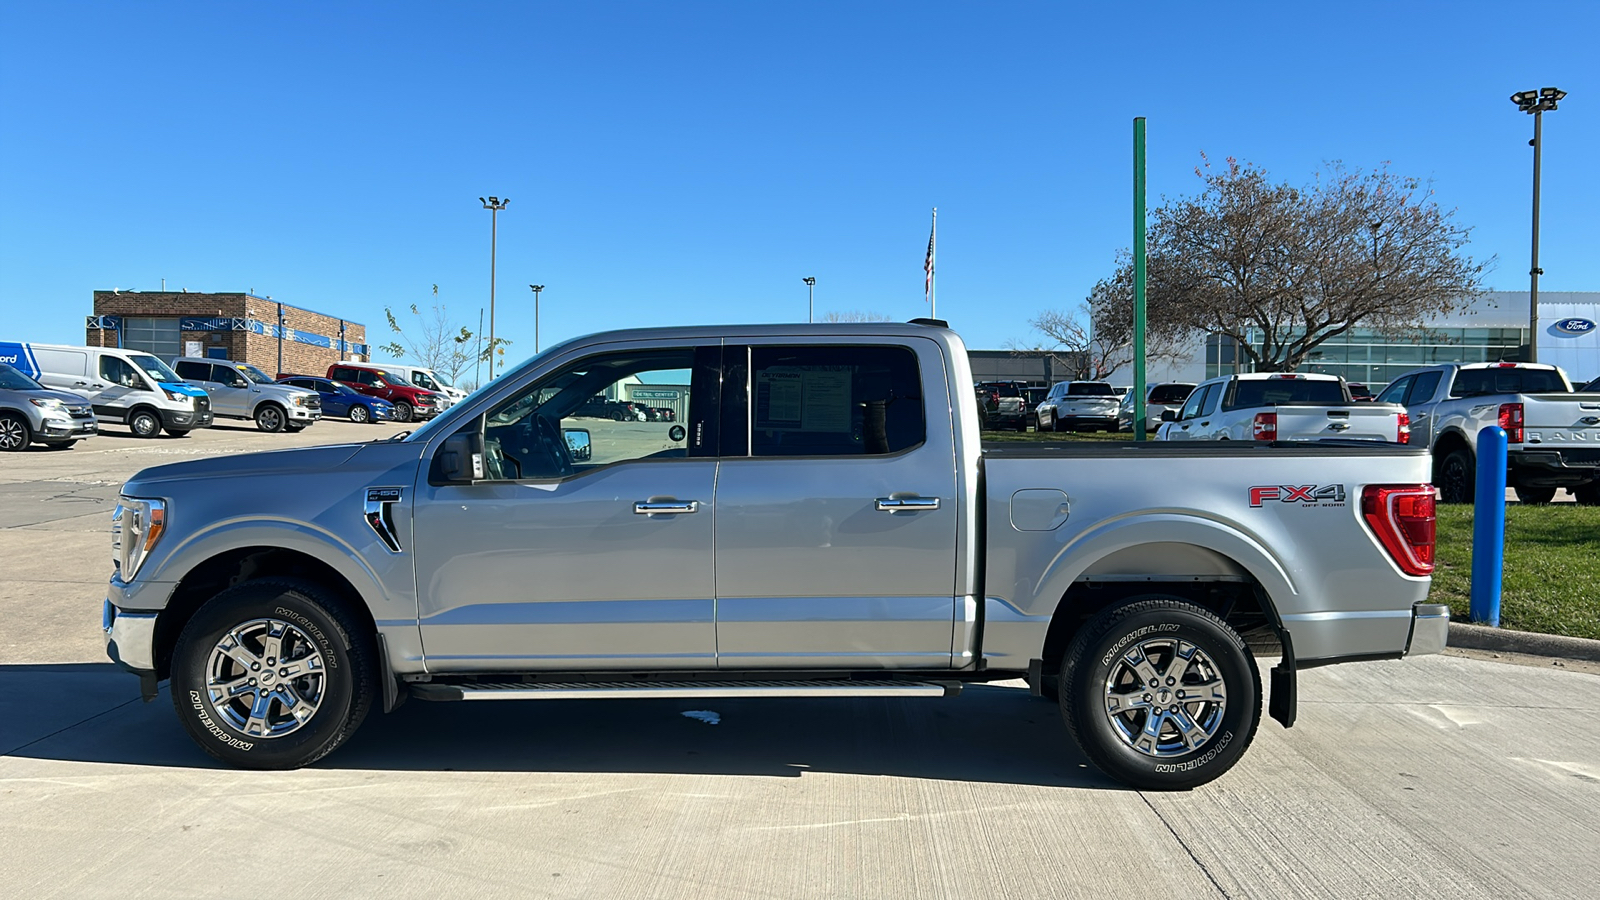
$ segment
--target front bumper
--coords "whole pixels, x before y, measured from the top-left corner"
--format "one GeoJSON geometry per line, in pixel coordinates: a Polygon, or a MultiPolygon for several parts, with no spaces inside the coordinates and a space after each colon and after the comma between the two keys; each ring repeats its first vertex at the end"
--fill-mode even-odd
{"type": "Polygon", "coordinates": [[[92,417],[76,419],[44,418],[40,427],[34,431],[34,439],[38,441],[53,442],[68,440],[75,440],[94,435],[98,433],[97,420],[92,417]]]}
{"type": "Polygon", "coordinates": [[[1450,613],[1448,606],[1444,604],[1428,603],[1418,603],[1413,606],[1411,630],[1405,654],[1406,657],[1441,653],[1447,645],[1450,613]]]}
{"type": "Polygon", "coordinates": [[[214,418],[210,411],[201,412],[162,410],[160,412],[163,428],[182,430],[188,430],[212,425],[214,418]]]}
{"type": "Polygon", "coordinates": [[[301,407],[289,406],[288,411],[289,420],[297,422],[312,423],[318,420],[322,417],[321,410],[301,407]]]}
{"type": "Polygon", "coordinates": [[[109,598],[103,602],[102,625],[108,658],[124,668],[141,675],[155,674],[155,630],[158,613],[153,611],[131,611],[119,609],[109,598]]]}

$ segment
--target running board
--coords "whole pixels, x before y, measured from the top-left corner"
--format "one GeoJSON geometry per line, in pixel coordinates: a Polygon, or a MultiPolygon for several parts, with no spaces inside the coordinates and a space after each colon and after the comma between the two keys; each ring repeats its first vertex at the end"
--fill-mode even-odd
{"type": "Polygon", "coordinates": [[[730,698],[942,697],[954,696],[962,690],[959,682],[814,680],[783,681],[673,682],[517,682],[501,683],[479,682],[467,684],[412,683],[409,688],[416,699],[435,701],[478,700],[657,699],[730,698]]]}

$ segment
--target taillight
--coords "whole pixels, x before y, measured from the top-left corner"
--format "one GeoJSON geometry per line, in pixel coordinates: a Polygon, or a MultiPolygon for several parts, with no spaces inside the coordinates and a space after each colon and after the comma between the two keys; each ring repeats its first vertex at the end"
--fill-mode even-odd
{"type": "Polygon", "coordinates": [[[1498,413],[1498,425],[1506,431],[1508,443],[1522,443],[1524,438],[1523,432],[1524,418],[1524,405],[1520,403],[1507,403],[1500,405],[1498,413]]]}
{"type": "Polygon", "coordinates": [[[1275,412],[1264,412],[1255,414],[1252,426],[1252,436],[1254,440],[1263,441],[1275,441],[1277,436],[1277,416],[1275,412]]]}
{"type": "Polygon", "coordinates": [[[1369,527],[1390,556],[1405,574],[1416,576],[1430,575],[1434,569],[1436,528],[1436,490],[1432,485],[1369,485],[1364,488],[1362,504],[1363,515],[1369,527]]]}
{"type": "Polygon", "coordinates": [[[1410,440],[1410,418],[1408,413],[1399,413],[1398,418],[1397,443],[1404,444],[1408,444],[1410,440]]]}

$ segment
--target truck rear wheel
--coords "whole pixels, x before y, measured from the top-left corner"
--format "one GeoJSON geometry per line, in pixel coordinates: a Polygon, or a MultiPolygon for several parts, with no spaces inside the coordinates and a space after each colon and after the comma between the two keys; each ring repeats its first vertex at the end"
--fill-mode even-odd
{"type": "Polygon", "coordinates": [[[1441,500],[1446,503],[1470,503],[1474,501],[1476,472],[1474,454],[1467,448],[1457,448],[1446,455],[1439,467],[1439,477],[1437,486],[1440,488],[1441,500]]]}
{"type": "Polygon", "coordinates": [[[293,769],[313,763],[341,745],[363,720],[375,696],[375,640],[355,625],[332,596],[316,584],[292,579],[266,579],[239,584],[210,599],[181,630],[172,658],[171,695],[180,720],[193,739],[210,755],[233,766],[254,769],[293,769]]]}
{"type": "Polygon", "coordinates": [[[1600,481],[1595,481],[1581,486],[1569,488],[1569,492],[1573,494],[1575,500],[1579,505],[1594,506],[1600,506],[1600,481]]]}
{"type": "Polygon", "coordinates": [[[1208,783],[1228,771],[1245,753],[1261,720],[1262,690],[1256,662],[1242,638],[1213,613],[1179,598],[1158,595],[1131,599],[1101,612],[1078,632],[1063,660],[1060,678],[1060,704],[1065,723],[1085,755],[1105,774],[1140,790],[1181,790],[1208,783]]]}

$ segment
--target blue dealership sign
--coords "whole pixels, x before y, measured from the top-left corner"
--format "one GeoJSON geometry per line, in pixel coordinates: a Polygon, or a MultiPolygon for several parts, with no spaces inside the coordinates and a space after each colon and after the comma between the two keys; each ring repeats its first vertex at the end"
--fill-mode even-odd
{"type": "Polygon", "coordinates": [[[1557,320],[1552,326],[1554,330],[1563,334],[1578,336],[1593,333],[1597,327],[1595,322],[1587,319],[1574,317],[1557,320]]]}

